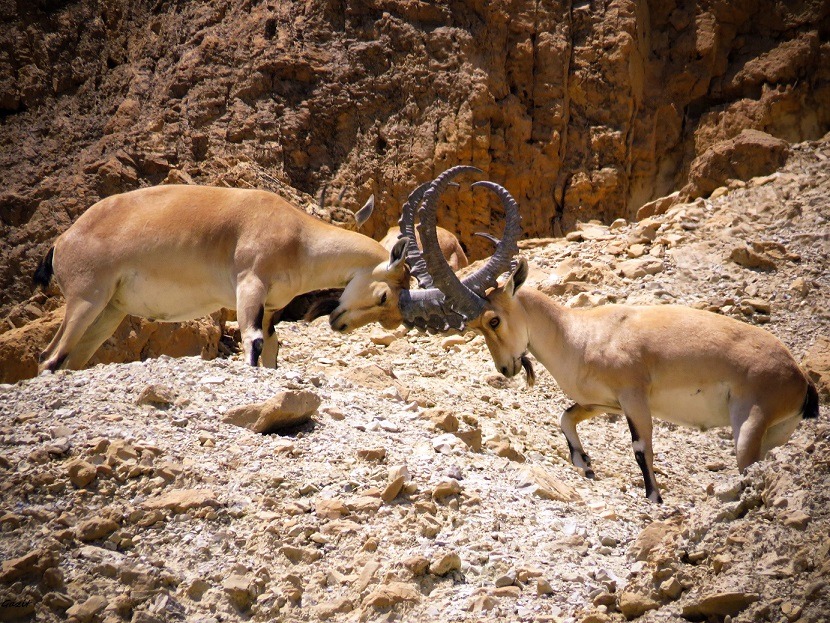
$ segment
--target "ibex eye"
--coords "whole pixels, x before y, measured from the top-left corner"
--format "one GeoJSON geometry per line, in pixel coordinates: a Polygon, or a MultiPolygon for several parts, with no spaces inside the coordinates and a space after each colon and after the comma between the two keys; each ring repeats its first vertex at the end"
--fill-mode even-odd
{"type": "Polygon", "coordinates": [[[500,324],[500,318],[498,317],[493,317],[489,322],[489,326],[494,329],[496,329],[500,324]]]}
{"type": "Polygon", "coordinates": [[[387,299],[387,293],[383,293],[380,300],[380,305],[384,305],[386,303],[387,299]]]}

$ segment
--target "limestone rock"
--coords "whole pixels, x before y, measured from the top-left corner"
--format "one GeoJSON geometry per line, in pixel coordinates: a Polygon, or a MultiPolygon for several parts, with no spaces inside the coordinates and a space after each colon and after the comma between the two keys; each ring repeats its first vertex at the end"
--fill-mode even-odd
{"type": "Polygon", "coordinates": [[[363,607],[373,607],[377,609],[388,608],[396,604],[404,602],[416,602],[420,600],[421,595],[415,585],[399,582],[392,582],[379,586],[366,597],[363,602],[363,607]]]}
{"type": "Polygon", "coordinates": [[[36,549],[20,557],[4,560],[2,563],[2,569],[0,572],[0,583],[9,584],[20,578],[28,576],[41,576],[48,570],[58,565],[58,557],[56,553],[45,549],[36,549]]]}
{"type": "Polygon", "coordinates": [[[245,575],[233,574],[222,582],[222,588],[232,603],[238,608],[243,611],[249,609],[252,604],[254,596],[251,579],[245,575]]]}
{"type": "Polygon", "coordinates": [[[640,220],[649,217],[663,214],[679,200],[680,191],[676,191],[668,195],[643,204],[637,211],[636,219],[640,220]]]}
{"type": "Polygon", "coordinates": [[[745,180],[772,173],[785,163],[790,151],[788,142],[757,130],[744,129],[736,137],[719,142],[693,161],[689,175],[689,183],[682,191],[691,198],[710,195],[717,187],[725,185],[729,179],[745,180]]]}
{"type": "Polygon", "coordinates": [[[336,519],[349,514],[349,510],[345,504],[341,500],[335,499],[323,499],[318,501],[315,507],[316,514],[320,517],[328,519],[336,519]]]}
{"type": "MultiPolygon", "coordinates": [[[[88,364],[129,362],[164,355],[177,357],[199,355],[206,359],[212,359],[217,355],[220,332],[218,325],[211,319],[180,323],[160,323],[127,316],[108,340],[99,348],[88,364]]],[[[0,334],[0,383],[12,383],[37,375],[38,356],[46,347],[63,320],[65,309],[61,308],[50,312],[22,327],[0,334]]]]}
{"type": "Polygon", "coordinates": [[[386,449],[381,447],[377,448],[366,448],[358,450],[357,456],[362,459],[372,461],[382,461],[386,456],[386,449]]]}
{"type": "Polygon", "coordinates": [[[102,596],[94,595],[87,599],[82,603],[78,603],[67,609],[66,614],[71,620],[73,618],[83,623],[90,621],[97,615],[105,609],[109,601],[102,596]]]}
{"type": "Polygon", "coordinates": [[[457,494],[461,492],[461,488],[460,483],[455,479],[451,478],[443,481],[434,488],[432,494],[433,499],[440,500],[449,496],[457,494]]]}
{"type": "Polygon", "coordinates": [[[520,487],[530,487],[532,493],[537,496],[543,499],[555,500],[567,502],[577,501],[582,498],[574,489],[557,478],[547,470],[540,466],[536,465],[531,466],[527,465],[519,469],[520,487]]]}
{"type": "Polygon", "coordinates": [[[424,575],[431,565],[429,559],[423,556],[418,555],[405,559],[402,563],[405,567],[411,571],[415,577],[424,575]]]}
{"type": "Polygon", "coordinates": [[[664,271],[664,263],[657,258],[649,257],[647,258],[640,258],[627,260],[620,262],[616,265],[617,272],[622,276],[631,279],[641,278],[647,275],[653,275],[664,271]]]}
{"type": "Polygon", "coordinates": [[[171,388],[156,384],[152,384],[147,386],[143,389],[136,400],[136,404],[143,405],[149,405],[164,408],[171,406],[176,401],[176,394],[171,388]]]}
{"type": "Polygon", "coordinates": [[[292,390],[280,392],[272,398],[265,402],[237,407],[229,410],[223,417],[224,422],[243,427],[258,433],[266,433],[306,423],[321,404],[321,399],[314,392],[299,390],[292,390]]]}
{"type": "Polygon", "coordinates": [[[713,616],[723,617],[728,615],[734,616],[759,599],[759,594],[740,591],[724,592],[709,593],[692,597],[682,608],[682,615],[686,618],[703,618],[713,616]]]}
{"type": "Polygon", "coordinates": [[[452,571],[461,569],[461,560],[458,554],[454,552],[444,554],[436,558],[430,563],[429,572],[434,575],[440,576],[444,576],[452,571]]]}
{"type": "Polygon", "coordinates": [[[69,478],[73,485],[78,488],[84,488],[96,479],[97,474],[96,467],[90,463],[81,459],[76,459],[67,464],[67,470],[69,478]]]}
{"type": "Polygon", "coordinates": [[[621,613],[629,620],[640,616],[650,610],[659,608],[659,603],[647,596],[633,591],[623,591],[620,595],[618,601],[618,607],[621,613]]]}
{"type": "Polygon", "coordinates": [[[459,419],[451,412],[444,408],[435,408],[425,410],[421,416],[430,420],[435,428],[447,432],[456,432],[459,428],[459,419]]]}
{"type": "Polygon", "coordinates": [[[346,614],[354,610],[354,603],[348,598],[344,597],[340,597],[317,605],[314,609],[317,616],[322,620],[327,620],[338,614],[346,614]]]}
{"type": "Polygon", "coordinates": [[[76,528],[76,538],[81,541],[85,542],[103,539],[107,537],[112,533],[119,528],[119,524],[115,521],[111,519],[102,517],[94,517],[78,524],[76,528]]]}
{"type": "Polygon", "coordinates": [[[654,521],[641,531],[631,548],[632,554],[637,561],[643,561],[647,560],[653,551],[664,542],[670,540],[680,532],[676,520],[671,522],[663,521],[654,521]]]}
{"type": "Polygon", "coordinates": [[[148,499],[140,505],[146,510],[167,510],[176,513],[181,513],[204,508],[215,508],[219,506],[215,492],[209,489],[174,489],[160,496],[148,499]]]}

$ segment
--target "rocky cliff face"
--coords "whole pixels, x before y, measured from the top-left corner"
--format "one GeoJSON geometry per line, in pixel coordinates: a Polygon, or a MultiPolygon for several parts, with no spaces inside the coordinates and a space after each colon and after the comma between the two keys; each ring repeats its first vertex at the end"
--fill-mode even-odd
{"type": "MultiPolygon", "coordinates": [[[[356,208],[373,191],[379,204],[366,232],[379,238],[397,218],[401,202],[415,185],[452,165],[470,162],[509,188],[521,205],[527,236],[548,236],[570,231],[578,220],[632,216],[643,203],[685,186],[694,159],[750,127],[790,141],[819,137],[830,127],[830,10],[825,2],[811,1],[608,2],[399,0],[207,1],[193,2],[106,0],[14,2],[0,1],[0,168],[0,216],[2,220],[0,312],[29,296],[29,275],[53,238],[100,197],[149,184],[179,182],[289,189],[306,207],[323,184],[345,189],[344,204],[356,208]]],[[[488,251],[472,232],[499,229],[499,208],[466,191],[450,198],[440,224],[457,232],[475,259],[488,251]]]]}

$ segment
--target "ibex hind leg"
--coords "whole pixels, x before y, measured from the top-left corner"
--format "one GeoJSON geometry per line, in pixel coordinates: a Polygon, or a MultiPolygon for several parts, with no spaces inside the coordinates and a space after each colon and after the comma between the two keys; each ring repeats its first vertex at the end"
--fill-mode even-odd
{"type": "Polygon", "coordinates": [[[734,399],[730,406],[730,418],[736,450],[737,463],[739,470],[743,473],[748,466],[762,458],[762,446],[766,430],[764,422],[764,415],[760,407],[752,402],[734,399]]]}
{"type": "Polygon", "coordinates": [[[566,438],[572,463],[576,467],[583,470],[586,477],[590,479],[595,478],[595,474],[591,466],[591,461],[588,455],[583,448],[576,429],[577,424],[598,414],[596,410],[584,407],[578,404],[574,404],[563,412],[560,421],[560,427],[566,438]]]}
{"type": "Polygon", "coordinates": [[[761,442],[760,459],[763,459],[770,450],[784,444],[788,441],[802,419],[801,415],[796,415],[779,422],[769,427],[766,431],[761,442]]]}
{"type": "Polygon", "coordinates": [[[69,355],[66,361],[66,368],[71,369],[79,369],[85,366],[98,349],[115,331],[126,315],[120,310],[108,305],[88,328],[81,339],[69,355]]]}
{"type": "Polygon", "coordinates": [[[84,338],[87,331],[97,320],[106,306],[107,301],[100,302],[68,298],[64,319],[55,338],[41,357],[40,370],[54,371],[60,368],[78,369],[84,365],[91,354],[84,361],[80,353],[76,355],[74,352],[77,346],[84,338]]]}

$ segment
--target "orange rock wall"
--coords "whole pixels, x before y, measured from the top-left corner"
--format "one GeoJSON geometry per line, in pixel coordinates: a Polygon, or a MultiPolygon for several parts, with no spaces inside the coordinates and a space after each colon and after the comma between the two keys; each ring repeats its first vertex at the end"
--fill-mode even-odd
{"type": "MultiPolygon", "coordinates": [[[[79,0],[68,3],[46,1],[27,3],[0,2],[0,222],[0,317],[31,294],[29,277],[51,241],[98,198],[137,187],[169,181],[292,189],[307,204],[323,185],[345,189],[345,206],[357,208],[372,191],[379,201],[366,232],[378,238],[397,220],[401,202],[415,185],[454,164],[472,162],[509,189],[521,205],[526,236],[550,236],[571,230],[577,220],[632,217],[641,204],[685,186],[691,162],[711,146],[753,127],[789,141],[818,137],[830,128],[830,20],[827,2],[770,0],[556,2],[547,0],[296,0],[206,0],[183,3],[166,0],[79,0]]],[[[478,230],[500,231],[501,209],[486,193],[464,189],[448,194],[440,224],[457,232],[474,260],[489,251],[487,242],[471,236],[478,230]]]]}

